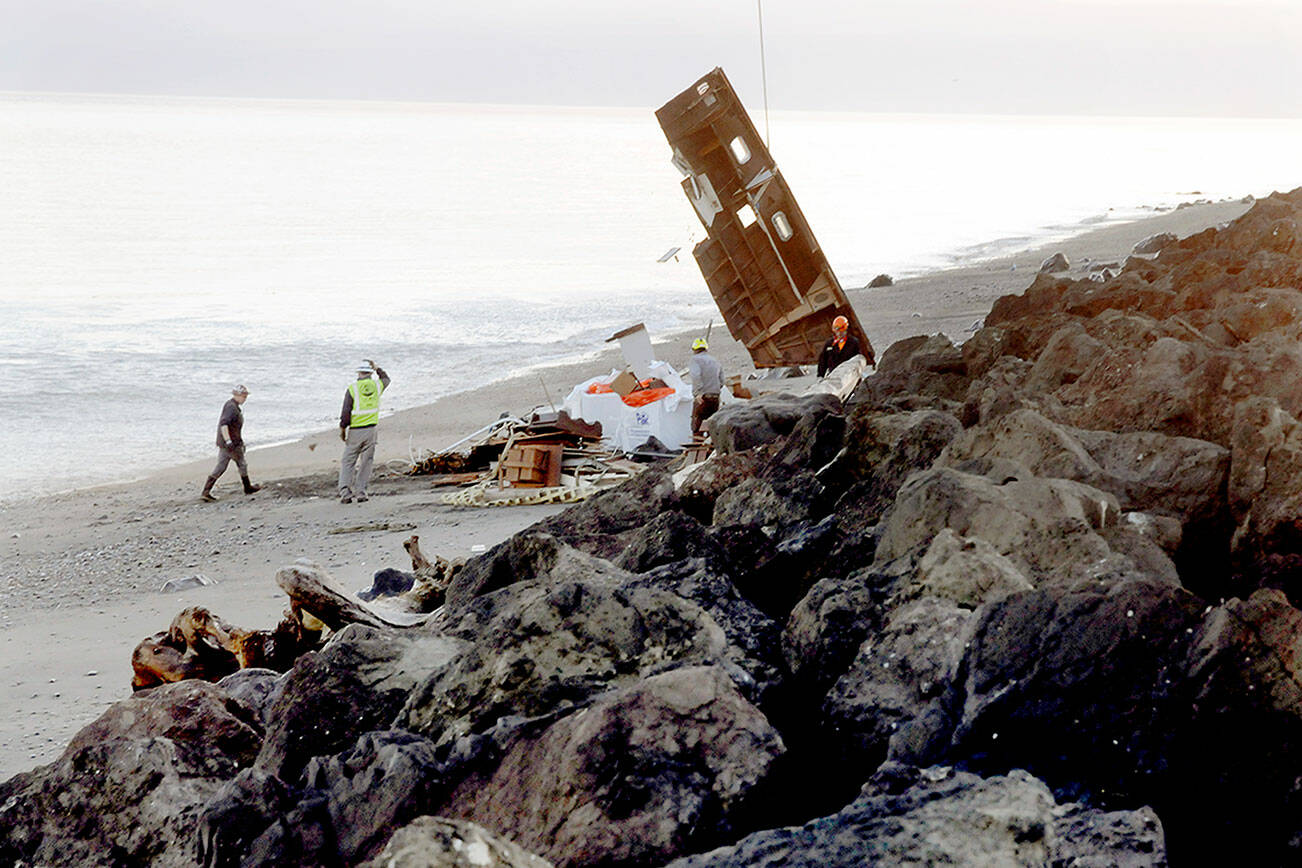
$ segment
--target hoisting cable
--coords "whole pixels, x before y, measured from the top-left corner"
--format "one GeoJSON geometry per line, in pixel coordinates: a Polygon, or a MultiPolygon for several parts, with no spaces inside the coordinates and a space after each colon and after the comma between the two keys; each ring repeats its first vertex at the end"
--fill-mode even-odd
{"type": "Polygon", "coordinates": [[[767,148],[771,148],[769,125],[769,114],[767,88],[767,81],[763,31],[762,0],[757,0],[757,13],[759,25],[759,41],[761,65],[762,87],[764,106],[765,128],[765,144],[767,148]]]}

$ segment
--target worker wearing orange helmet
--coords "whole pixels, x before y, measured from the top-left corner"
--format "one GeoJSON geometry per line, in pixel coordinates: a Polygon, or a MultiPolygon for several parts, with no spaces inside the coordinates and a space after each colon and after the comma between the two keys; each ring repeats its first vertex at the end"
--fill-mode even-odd
{"type": "MultiPolygon", "coordinates": [[[[837,315],[832,324],[832,337],[825,344],[818,361],[817,376],[822,377],[846,361],[857,355],[863,355],[860,345],[855,337],[849,334],[849,323],[845,316],[837,315]]],[[[868,363],[873,365],[873,359],[868,357],[868,363]]]]}

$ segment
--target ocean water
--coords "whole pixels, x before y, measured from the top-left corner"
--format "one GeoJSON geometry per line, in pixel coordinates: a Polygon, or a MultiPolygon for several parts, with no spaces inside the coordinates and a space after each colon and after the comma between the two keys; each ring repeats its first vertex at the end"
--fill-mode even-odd
{"type": "MultiPolygon", "coordinates": [[[[251,388],[246,435],[252,448],[332,427],[356,360],[374,357],[395,377],[385,408],[411,407],[542,364],[593,354],[611,332],[641,321],[655,334],[720,320],[689,251],[705,235],[684,196],[652,110],[0,94],[0,355],[11,389],[9,417],[0,428],[0,501],[137,476],[159,466],[209,456],[220,405],[235,382],[251,388]],[[678,261],[656,262],[670,247],[682,247],[678,261]]],[[[1301,184],[1302,121],[922,116],[777,112],[770,119],[772,150],[844,286],[860,286],[881,271],[901,276],[1028,247],[1112,220],[1128,220],[1193,199],[1262,195],[1301,184]]]]}

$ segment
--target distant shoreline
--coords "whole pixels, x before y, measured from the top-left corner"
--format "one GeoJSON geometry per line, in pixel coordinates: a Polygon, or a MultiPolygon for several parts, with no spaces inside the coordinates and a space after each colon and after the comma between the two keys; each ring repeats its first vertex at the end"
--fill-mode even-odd
{"type": "MultiPolygon", "coordinates": [[[[856,306],[873,305],[903,287],[975,277],[984,280],[1006,272],[1011,278],[993,281],[999,289],[993,295],[988,288],[975,293],[976,308],[987,307],[1000,295],[1024,290],[1041,258],[1061,249],[1066,251],[1087,250],[1113,236],[1147,235],[1186,227],[1231,219],[1249,207],[1240,200],[1190,205],[1132,219],[1080,224],[1078,232],[1010,253],[983,257],[977,249],[963,262],[909,276],[896,276],[896,288],[844,287],[856,306]]],[[[480,392],[514,394],[528,406],[501,406],[501,411],[523,412],[546,403],[546,396],[559,405],[573,384],[620,365],[618,353],[596,344],[569,357],[531,365],[476,386],[451,392],[426,403],[386,413],[380,450],[385,462],[408,457],[408,448],[398,449],[389,428],[397,428],[405,443],[411,442],[413,451],[441,449],[498,415],[474,415],[480,422],[468,425],[458,436],[451,427],[443,426],[446,435],[430,435],[402,421],[410,413],[424,425],[433,417],[442,417],[444,408],[468,404],[472,413],[478,402],[473,396],[480,392]],[[549,387],[544,396],[540,379],[549,387]]],[[[119,478],[8,497],[0,493],[0,511],[38,499],[131,484],[183,470],[193,476],[199,466],[213,462],[208,456],[150,470],[134,471],[119,478]]],[[[284,461],[284,455],[331,438],[334,428],[288,435],[250,448],[250,459],[255,468],[266,457],[274,464],[284,461]]],[[[714,351],[732,371],[749,370],[751,362],[741,347],[729,337],[720,317],[715,320],[714,351]]],[[[860,311],[878,354],[904,334],[910,324],[902,321],[868,326],[872,310],[860,311]]],[[[687,358],[686,344],[696,335],[696,329],[684,329],[652,336],[666,359],[687,358]]],[[[984,313],[965,302],[963,328],[984,313]]],[[[941,328],[958,344],[967,336],[948,322],[941,328]]],[[[979,248],[1012,244],[1016,239],[995,239],[979,248]]],[[[245,410],[253,419],[261,411],[255,402],[245,410]]],[[[290,463],[295,470],[302,468],[297,460],[290,463]]]]}

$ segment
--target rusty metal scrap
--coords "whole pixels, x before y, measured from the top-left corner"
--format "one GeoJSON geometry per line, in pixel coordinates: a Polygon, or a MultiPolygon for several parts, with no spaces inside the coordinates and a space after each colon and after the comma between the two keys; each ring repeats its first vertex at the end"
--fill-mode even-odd
{"type": "Polygon", "coordinates": [[[685,176],[682,186],[709,236],[692,251],[731,334],[747,347],[757,368],[816,363],[836,315],[845,316],[866,357],[873,358],[871,344],[786,183],[723,71],[716,68],[658,110],[656,116],[673,150],[673,162],[685,176]]]}

